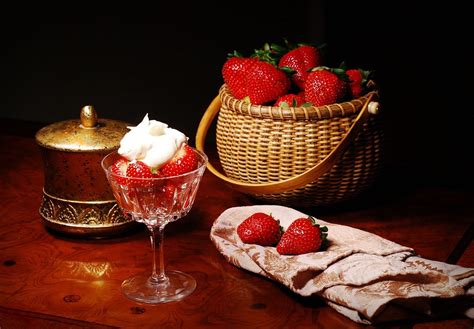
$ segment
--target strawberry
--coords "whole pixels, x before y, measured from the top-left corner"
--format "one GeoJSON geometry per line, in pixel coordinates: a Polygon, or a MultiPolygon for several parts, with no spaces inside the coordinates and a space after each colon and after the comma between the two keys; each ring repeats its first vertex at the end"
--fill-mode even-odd
{"type": "Polygon", "coordinates": [[[172,180],[166,182],[161,188],[161,192],[159,197],[161,203],[167,207],[173,206],[176,209],[187,208],[192,200],[188,193],[183,193],[186,189],[183,190],[182,184],[179,183],[172,180]]]}
{"type": "Polygon", "coordinates": [[[132,187],[148,187],[151,185],[151,181],[149,181],[142,179],[132,179],[135,178],[153,178],[154,176],[150,168],[146,164],[141,161],[133,161],[129,163],[129,164],[126,170],[126,176],[131,178],[127,179],[127,184],[132,187]]]}
{"type": "Polygon", "coordinates": [[[172,159],[161,167],[160,172],[161,177],[175,176],[183,174],[195,170],[198,166],[198,162],[199,158],[195,151],[187,144],[183,144],[181,147],[172,159]]]}
{"type": "Polygon", "coordinates": [[[166,182],[164,186],[162,188],[162,197],[170,202],[177,198],[177,195],[179,191],[177,186],[174,183],[170,182],[166,182]]]}
{"type": "Polygon", "coordinates": [[[308,45],[302,44],[291,50],[286,53],[280,58],[278,66],[281,68],[286,67],[293,70],[292,80],[300,89],[304,89],[304,85],[308,72],[311,68],[321,66],[321,61],[320,54],[318,48],[308,45]]]}
{"type": "Polygon", "coordinates": [[[259,105],[274,101],[279,97],[285,94],[290,89],[291,82],[286,73],[278,69],[275,65],[257,58],[252,58],[232,57],[224,63],[222,70],[222,76],[232,95],[238,99],[247,99],[249,103],[259,105]]]}
{"type": "Polygon", "coordinates": [[[248,58],[236,57],[230,57],[224,64],[222,69],[222,73],[224,81],[229,88],[232,94],[235,98],[242,99],[247,96],[247,91],[244,82],[246,79],[247,72],[253,61],[248,58]]]}
{"type": "Polygon", "coordinates": [[[321,106],[340,102],[347,96],[347,75],[343,69],[330,69],[326,67],[316,67],[308,75],[305,82],[305,97],[307,102],[311,102],[315,106],[321,106]]]}
{"type": "Polygon", "coordinates": [[[349,85],[352,98],[358,98],[364,93],[367,82],[371,73],[372,72],[360,69],[350,69],[345,72],[348,76],[350,82],[349,85]]]}
{"type": "Polygon", "coordinates": [[[274,105],[274,106],[291,107],[296,107],[301,106],[305,103],[303,94],[298,93],[300,94],[286,94],[278,98],[274,105]]]}
{"type": "Polygon", "coordinates": [[[281,236],[281,228],[278,221],[270,215],[261,212],[257,212],[246,218],[237,228],[237,233],[243,243],[256,244],[263,246],[273,246],[278,242],[281,236]]]}
{"type": "Polygon", "coordinates": [[[306,218],[299,218],[293,221],[281,237],[276,248],[278,253],[282,255],[295,255],[318,251],[327,236],[327,227],[320,227],[315,221],[313,217],[310,216],[306,218]]]}
{"type": "Polygon", "coordinates": [[[116,180],[118,184],[122,185],[126,185],[127,181],[127,179],[125,178],[128,165],[128,161],[124,158],[119,158],[119,159],[115,161],[111,167],[111,171],[115,180],[116,180]]]}

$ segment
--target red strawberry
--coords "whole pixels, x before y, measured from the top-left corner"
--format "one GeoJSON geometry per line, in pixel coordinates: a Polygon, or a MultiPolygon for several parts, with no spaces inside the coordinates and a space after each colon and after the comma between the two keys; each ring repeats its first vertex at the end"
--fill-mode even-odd
{"type": "Polygon", "coordinates": [[[300,93],[298,94],[287,94],[282,96],[278,98],[274,105],[274,106],[291,107],[297,107],[303,105],[305,102],[303,94],[300,95],[300,93]]]}
{"type": "Polygon", "coordinates": [[[128,161],[124,158],[119,158],[119,159],[115,161],[111,167],[111,171],[113,174],[114,179],[120,184],[122,185],[126,185],[127,181],[127,179],[125,178],[128,165],[128,161]]]}
{"type": "Polygon", "coordinates": [[[309,45],[301,45],[289,51],[281,57],[278,65],[280,68],[287,67],[291,69],[295,72],[292,76],[293,81],[300,89],[304,89],[304,83],[308,74],[308,72],[311,68],[320,66],[321,64],[320,54],[317,48],[309,45]]]}
{"type": "Polygon", "coordinates": [[[131,177],[127,181],[127,185],[134,187],[147,187],[151,185],[151,181],[149,181],[142,179],[132,179],[135,178],[153,178],[154,176],[150,168],[146,164],[141,161],[133,161],[129,163],[129,164],[126,170],[127,177],[131,177]]]}
{"type": "Polygon", "coordinates": [[[346,71],[346,73],[349,78],[350,83],[349,84],[352,98],[356,98],[360,97],[363,93],[365,89],[369,76],[372,72],[360,69],[350,69],[346,71]]]}
{"type": "Polygon", "coordinates": [[[278,253],[282,255],[295,255],[318,251],[327,235],[327,227],[321,227],[315,223],[315,219],[311,216],[307,218],[299,218],[292,222],[288,228],[283,234],[276,248],[278,253]]]}
{"type": "Polygon", "coordinates": [[[199,158],[196,152],[187,144],[183,144],[174,157],[168,162],[161,167],[160,172],[161,177],[175,176],[183,174],[197,169],[198,165],[199,158]]]}
{"type": "Polygon", "coordinates": [[[311,102],[315,106],[321,106],[340,102],[346,97],[347,91],[347,75],[345,74],[343,69],[331,69],[324,67],[318,67],[309,73],[306,79],[305,86],[305,97],[307,102],[311,102]]]}
{"type": "Polygon", "coordinates": [[[277,243],[281,236],[281,228],[278,221],[270,215],[261,212],[257,212],[245,219],[237,228],[237,233],[242,241],[243,243],[256,244],[263,246],[272,246],[277,243]]]}
{"type": "Polygon", "coordinates": [[[243,85],[246,78],[247,72],[252,62],[249,58],[235,57],[230,57],[224,64],[222,69],[222,73],[224,81],[229,88],[232,94],[235,98],[242,99],[247,96],[246,86],[243,85]]]}
{"type": "Polygon", "coordinates": [[[222,69],[222,74],[224,81],[229,88],[231,93],[235,98],[240,99],[248,98],[249,103],[259,105],[274,101],[279,97],[285,94],[290,88],[291,82],[286,73],[280,70],[275,66],[268,62],[262,61],[257,58],[246,58],[232,57],[225,62],[222,69]]]}
{"type": "Polygon", "coordinates": [[[180,209],[184,207],[188,207],[191,200],[188,193],[183,194],[182,184],[179,184],[179,182],[175,182],[171,180],[167,181],[161,189],[161,193],[159,197],[161,203],[167,207],[173,206],[176,209],[180,209]]]}
{"type": "Polygon", "coordinates": [[[300,91],[297,95],[298,96],[306,102],[306,99],[304,90],[300,91]]]}
{"type": "Polygon", "coordinates": [[[163,195],[162,194],[163,198],[164,198],[170,202],[171,202],[176,198],[179,191],[177,186],[171,182],[166,182],[162,189],[163,195]]]}

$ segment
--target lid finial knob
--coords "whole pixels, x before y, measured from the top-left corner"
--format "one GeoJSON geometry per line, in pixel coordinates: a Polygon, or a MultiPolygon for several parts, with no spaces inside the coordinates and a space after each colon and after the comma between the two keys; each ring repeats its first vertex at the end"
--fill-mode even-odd
{"type": "Polygon", "coordinates": [[[81,110],[80,116],[81,124],[83,127],[88,128],[94,128],[97,124],[97,114],[93,106],[91,105],[85,105],[81,110]]]}

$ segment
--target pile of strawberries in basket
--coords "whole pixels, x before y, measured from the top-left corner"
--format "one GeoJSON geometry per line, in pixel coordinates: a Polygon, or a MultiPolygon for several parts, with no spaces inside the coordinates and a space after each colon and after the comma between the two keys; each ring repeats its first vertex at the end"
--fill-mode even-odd
{"type": "Polygon", "coordinates": [[[236,98],[255,105],[268,105],[286,107],[309,106],[319,106],[337,103],[359,97],[365,93],[371,72],[357,68],[348,68],[343,65],[334,69],[323,65],[319,47],[308,44],[291,44],[285,40],[285,45],[273,44],[265,44],[262,49],[256,49],[252,55],[244,57],[236,51],[229,55],[222,68],[222,76],[232,95],[236,98]]]}

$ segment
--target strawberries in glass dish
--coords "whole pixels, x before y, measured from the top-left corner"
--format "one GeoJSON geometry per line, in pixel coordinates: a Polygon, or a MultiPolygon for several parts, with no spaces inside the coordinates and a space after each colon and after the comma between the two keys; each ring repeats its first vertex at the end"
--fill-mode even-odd
{"type": "Polygon", "coordinates": [[[119,184],[132,186],[136,187],[140,186],[144,186],[145,182],[144,178],[162,178],[181,175],[194,170],[197,169],[199,158],[195,151],[187,144],[184,143],[172,159],[159,168],[149,168],[144,162],[135,160],[129,161],[123,157],[116,160],[111,169],[112,173],[118,177],[116,179],[119,184]]]}
{"type": "Polygon", "coordinates": [[[158,171],[157,175],[160,177],[176,176],[195,170],[198,166],[198,156],[190,146],[186,144],[183,144],[174,157],[168,162],[163,165],[158,171]]]}

